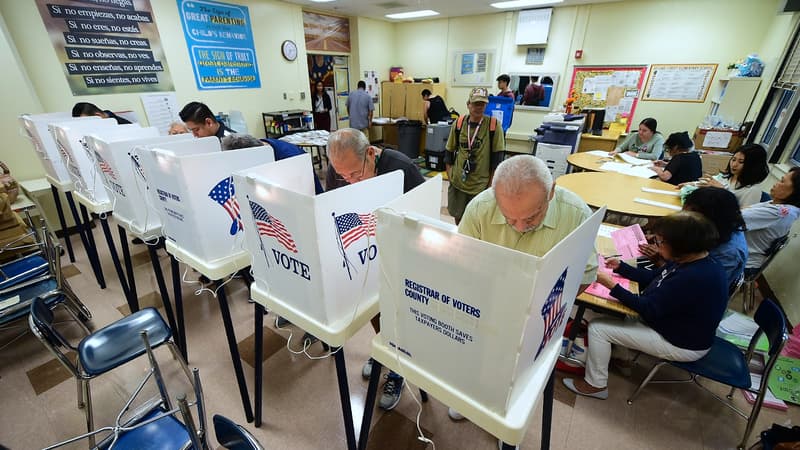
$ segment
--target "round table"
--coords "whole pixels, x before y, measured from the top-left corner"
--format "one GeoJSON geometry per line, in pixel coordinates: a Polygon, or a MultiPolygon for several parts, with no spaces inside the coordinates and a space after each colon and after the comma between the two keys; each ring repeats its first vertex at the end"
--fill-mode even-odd
{"type": "Polygon", "coordinates": [[[604,163],[614,161],[616,158],[608,156],[604,157],[584,152],[583,152],[569,154],[566,161],[571,165],[580,169],[590,171],[599,171],[601,172],[606,171],[600,168],[604,163]]]}
{"type": "Polygon", "coordinates": [[[613,172],[581,172],[561,176],[556,179],[556,184],[577,194],[589,205],[598,208],[606,205],[608,210],[629,215],[647,217],[661,217],[675,212],[676,210],[635,202],[634,198],[641,198],[681,207],[680,198],[675,196],[641,191],[642,187],[674,192],[678,192],[674,185],[657,180],[636,177],[613,172]]]}

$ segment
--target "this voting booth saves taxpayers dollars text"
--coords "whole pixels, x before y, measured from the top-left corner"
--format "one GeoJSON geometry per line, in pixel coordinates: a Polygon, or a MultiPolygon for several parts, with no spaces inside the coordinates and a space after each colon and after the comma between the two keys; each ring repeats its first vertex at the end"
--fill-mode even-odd
{"type": "Polygon", "coordinates": [[[452,226],[433,218],[379,208],[377,239],[382,252],[380,293],[381,337],[385,345],[397,350],[397,357],[444,383],[446,387],[478,405],[504,416],[519,399],[530,379],[539,371],[551,371],[553,367],[536,358],[561,344],[561,338],[606,208],[601,208],[544,256],[537,257],[459,234],[452,226]]]}
{"type": "MultiPolygon", "coordinates": [[[[379,248],[375,239],[375,209],[403,195],[403,173],[398,171],[372,178],[315,196],[310,155],[302,155],[237,173],[234,177],[237,187],[244,195],[241,199],[247,245],[253,259],[252,264],[257,289],[265,291],[268,297],[292,309],[295,313],[331,330],[344,329],[358,312],[372,308],[377,313],[377,293],[379,248]]],[[[429,210],[438,212],[441,189],[441,179],[426,187],[429,194],[419,202],[430,204],[429,210]]]]}
{"type": "Polygon", "coordinates": [[[87,135],[85,139],[89,150],[94,152],[96,164],[105,181],[105,185],[114,206],[114,216],[117,222],[138,236],[150,239],[161,235],[161,222],[158,214],[146,194],[147,188],[144,171],[133,152],[135,147],[140,146],[166,144],[173,142],[189,141],[194,139],[190,133],[171,136],[154,136],[152,132],[158,128],[151,127],[142,129],[142,136],[133,139],[126,137],[114,137],[106,138],[95,135],[87,135]]]}
{"type": "MultiPolygon", "coordinates": [[[[162,220],[164,235],[186,252],[200,260],[215,261],[245,251],[243,241],[239,234],[244,229],[239,207],[244,200],[237,193],[231,176],[234,171],[274,161],[274,153],[267,147],[220,152],[218,140],[213,136],[218,151],[196,154],[178,155],[171,151],[155,147],[149,150],[153,162],[152,169],[146,167],[148,184],[162,220]]],[[[190,144],[182,142],[174,145],[190,144]]]]}
{"type": "Polygon", "coordinates": [[[47,176],[59,185],[63,186],[67,185],[71,185],[72,181],[59,153],[55,141],[48,128],[49,123],[54,122],[64,122],[72,119],[70,113],[66,112],[59,112],[55,113],[33,114],[26,114],[20,115],[18,119],[25,133],[31,142],[37,155],[41,162],[47,176]]]}
{"type": "MultiPolygon", "coordinates": [[[[87,120],[50,123],[49,129],[55,141],[61,157],[74,185],[74,191],[88,199],[99,204],[111,203],[103,185],[102,180],[84,146],[83,139],[86,134],[103,132],[113,128],[122,127],[113,119],[101,119],[87,120]]],[[[131,127],[127,124],[126,127],[140,129],[138,126],[131,127]]]]}

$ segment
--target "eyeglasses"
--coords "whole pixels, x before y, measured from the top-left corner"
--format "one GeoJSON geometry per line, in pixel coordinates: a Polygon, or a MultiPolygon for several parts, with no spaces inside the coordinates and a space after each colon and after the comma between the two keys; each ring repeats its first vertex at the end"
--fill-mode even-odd
{"type": "Polygon", "coordinates": [[[350,180],[359,181],[363,178],[364,172],[366,166],[367,154],[366,149],[364,153],[364,158],[362,163],[362,167],[360,171],[354,171],[349,174],[343,175],[337,173],[336,180],[341,181],[350,182],[350,180]]]}

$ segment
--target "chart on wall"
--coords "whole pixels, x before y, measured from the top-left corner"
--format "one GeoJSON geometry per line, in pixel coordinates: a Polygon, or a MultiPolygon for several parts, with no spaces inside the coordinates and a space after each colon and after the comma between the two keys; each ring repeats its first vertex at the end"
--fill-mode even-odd
{"type": "Polygon", "coordinates": [[[474,50],[469,50],[465,51],[457,51],[453,52],[454,64],[454,73],[451,81],[453,86],[486,86],[492,84],[494,80],[494,51],[474,50]]]}
{"type": "Polygon", "coordinates": [[[658,101],[691,102],[701,103],[705,101],[710,85],[717,68],[717,64],[653,64],[651,69],[642,98],[643,101],[658,101]]]}
{"type": "Polygon", "coordinates": [[[198,90],[260,88],[260,80],[249,13],[249,9],[243,6],[204,0],[177,0],[178,8],[198,90]]]}
{"type": "Polygon", "coordinates": [[[64,72],[73,95],[83,95],[170,91],[174,88],[149,0],[96,0],[92,1],[46,0],[36,0],[37,6],[60,63],[64,68],[64,72]]]}
{"type": "MultiPolygon", "coordinates": [[[[575,66],[573,72],[570,91],[575,93],[573,106],[583,109],[592,108],[606,108],[605,121],[610,123],[622,115],[633,118],[646,71],[648,66],[575,66]]],[[[627,126],[629,131],[631,122],[628,120],[627,126]]]]}

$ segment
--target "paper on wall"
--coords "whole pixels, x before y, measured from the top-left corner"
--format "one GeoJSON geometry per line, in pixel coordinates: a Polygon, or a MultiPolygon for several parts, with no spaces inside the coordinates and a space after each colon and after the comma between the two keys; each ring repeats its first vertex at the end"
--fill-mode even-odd
{"type": "Polygon", "coordinates": [[[715,148],[727,148],[731,140],[732,136],[732,132],[712,131],[707,131],[703,140],[702,147],[715,148]]]}

